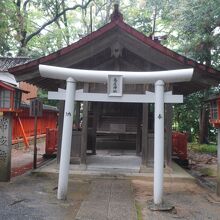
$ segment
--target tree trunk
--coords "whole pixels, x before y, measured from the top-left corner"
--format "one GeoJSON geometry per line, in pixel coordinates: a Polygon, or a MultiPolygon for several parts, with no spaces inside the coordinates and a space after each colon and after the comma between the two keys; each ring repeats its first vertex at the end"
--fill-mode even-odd
{"type": "Polygon", "coordinates": [[[207,106],[202,106],[202,109],[200,111],[199,128],[200,132],[199,137],[199,143],[202,144],[207,144],[208,142],[208,122],[209,124],[208,120],[209,114],[207,113],[209,113],[206,107],[207,106]]]}
{"type": "Polygon", "coordinates": [[[157,5],[155,5],[153,19],[152,33],[151,36],[153,37],[151,37],[153,41],[155,37],[156,24],[157,14],[157,5]]]}
{"type": "Polygon", "coordinates": [[[21,42],[21,45],[18,51],[17,56],[28,56],[27,43],[24,41],[25,42],[21,42]]]}
{"type": "MultiPolygon", "coordinates": [[[[205,104],[203,104],[201,109],[200,112],[199,131],[200,129],[199,142],[201,144],[208,144],[208,132],[209,116],[209,112],[205,104]]],[[[211,45],[208,43],[204,45],[205,57],[205,62],[207,66],[211,66],[211,45]]],[[[203,97],[204,100],[208,98],[209,97],[209,93],[207,89],[206,91],[205,89],[203,97]]]]}

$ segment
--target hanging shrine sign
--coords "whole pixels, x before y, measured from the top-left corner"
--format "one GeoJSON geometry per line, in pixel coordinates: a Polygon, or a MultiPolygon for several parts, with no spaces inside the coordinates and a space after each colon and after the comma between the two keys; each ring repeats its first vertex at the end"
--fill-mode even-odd
{"type": "Polygon", "coordinates": [[[40,100],[36,98],[37,99],[34,99],[30,100],[30,116],[32,117],[36,117],[36,116],[38,117],[42,117],[43,107],[42,101],[40,101],[40,100]]]}
{"type": "Polygon", "coordinates": [[[108,75],[108,96],[122,96],[123,90],[123,76],[121,75],[108,75]]]}

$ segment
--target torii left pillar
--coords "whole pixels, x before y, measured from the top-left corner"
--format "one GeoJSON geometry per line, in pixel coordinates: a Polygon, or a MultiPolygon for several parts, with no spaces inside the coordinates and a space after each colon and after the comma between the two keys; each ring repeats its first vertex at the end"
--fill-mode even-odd
{"type": "Polygon", "coordinates": [[[72,133],[73,117],[74,109],[75,97],[76,87],[76,83],[74,79],[70,77],[66,80],[66,94],[65,103],[64,114],[63,129],[62,138],[61,149],[60,168],[58,184],[58,187],[57,198],[62,200],[66,199],[68,186],[69,165],[70,163],[70,153],[71,149],[72,133]]]}

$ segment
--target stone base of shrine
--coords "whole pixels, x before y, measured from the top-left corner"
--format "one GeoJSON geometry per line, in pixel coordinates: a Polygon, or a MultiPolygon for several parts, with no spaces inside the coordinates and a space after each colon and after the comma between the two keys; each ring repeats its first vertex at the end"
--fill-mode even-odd
{"type": "MultiPolygon", "coordinates": [[[[114,157],[114,165],[107,164],[101,167],[101,165],[96,159],[96,163],[91,163],[91,161],[87,164],[74,165],[70,165],[69,175],[73,177],[90,179],[97,178],[106,178],[129,179],[142,179],[148,181],[153,182],[153,168],[148,168],[141,165],[138,168],[137,163],[138,159],[127,165],[126,169],[121,161],[120,156],[117,161],[114,157]],[[133,164],[133,167],[130,165],[133,164]]],[[[164,181],[171,182],[173,181],[180,182],[184,181],[189,182],[195,182],[195,178],[193,177],[178,165],[173,162],[171,168],[164,168],[164,181]]],[[[59,172],[59,165],[55,159],[48,164],[37,169],[32,172],[37,173],[58,174],[59,172]]]]}

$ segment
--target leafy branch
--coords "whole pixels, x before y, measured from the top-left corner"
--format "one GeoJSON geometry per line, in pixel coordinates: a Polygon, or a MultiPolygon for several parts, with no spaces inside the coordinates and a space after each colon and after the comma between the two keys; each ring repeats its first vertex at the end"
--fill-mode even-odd
{"type": "Polygon", "coordinates": [[[39,28],[34,32],[28,35],[24,41],[24,45],[26,45],[33,37],[37,35],[44,29],[49,25],[56,21],[56,20],[62,16],[68,11],[72,10],[76,10],[78,8],[84,9],[88,6],[91,1],[94,1],[92,0],[88,0],[88,2],[83,5],[78,4],[72,7],[65,8],[62,12],[58,13],[55,17],[45,23],[39,28]]]}

